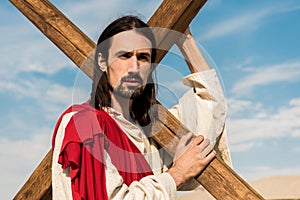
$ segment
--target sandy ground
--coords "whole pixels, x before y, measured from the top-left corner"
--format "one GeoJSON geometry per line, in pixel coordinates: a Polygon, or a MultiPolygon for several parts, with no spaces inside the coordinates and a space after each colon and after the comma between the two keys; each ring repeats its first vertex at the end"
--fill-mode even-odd
{"type": "MultiPolygon", "coordinates": [[[[295,175],[297,176],[281,176],[269,177],[252,181],[248,183],[252,186],[252,187],[266,199],[298,199],[300,200],[300,175],[295,175]]],[[[199,189],[196,191],[185,194],[180,193],[182,194],[176,199],[181,200],[187,200],[204,199],[211,200],[209,199],[214,199],[209,193],[202,189],[199,189]]]]}

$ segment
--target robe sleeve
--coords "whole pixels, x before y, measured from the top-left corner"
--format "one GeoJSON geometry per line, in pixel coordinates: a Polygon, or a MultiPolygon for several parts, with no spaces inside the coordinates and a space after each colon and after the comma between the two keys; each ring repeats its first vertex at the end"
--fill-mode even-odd
{"type": "Polygon", "coordinates": [[[167,173],[163,173],[154,175],[150,175],[143,178],[139,181],[134,181],[128,186],[124,184],[122,178],[115,167],[111,162],[108,153],[105,154],[107,166],[106,171],[106,176],[107,194],[109,199],[135,200],[150,200],[154,199],[161,200],[176,200],[176,185],[171,175],[167,173]]]}
{"type": "MultiPolygon", "coordinates": [[[[179,103],[170,109],[169,111],[187,127],[192,132],[197,135],[202,135],[210,139],[211,143],[213,144],[218,155],[230,166],[232,165],[228,146],[225,126],[226,112],[227,112],[225,99],[220,82],[219,81],[215,70],[211,69],[189,75],[182,80],[184,84],[191,88],[180,98],[179,103]]],[[[181,186],[178,190],[189,190],[197,188],[200,184],[196,180],[192,179],[181,186]]]]}
{"type": "Polygon", "coordinates": [[[211,69],[189,75],[183,79],[183,83],[192,88],[179,100],[179,104],[170,109],[170,112],[176,117],[196,135],[203,135],[210,139],[211,143],[214,145],[217,152],[226,163],[231,167],[231,160],[227,141],[227,137],[225,124],[227,109],[224,94],[215,70],[211,69]]]}

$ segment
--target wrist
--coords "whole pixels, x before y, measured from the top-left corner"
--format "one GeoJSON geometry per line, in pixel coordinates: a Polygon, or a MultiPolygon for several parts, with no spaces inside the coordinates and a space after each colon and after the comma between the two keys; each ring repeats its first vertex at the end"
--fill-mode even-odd
{"type": "Polygon", "coordinates": [[[172,167],[166,172],[169,173],[174,180],[175,183],[177,188],[185,182],[185,177],[180,173],[179,173],[180,171],[173,167],[172,167]]]}

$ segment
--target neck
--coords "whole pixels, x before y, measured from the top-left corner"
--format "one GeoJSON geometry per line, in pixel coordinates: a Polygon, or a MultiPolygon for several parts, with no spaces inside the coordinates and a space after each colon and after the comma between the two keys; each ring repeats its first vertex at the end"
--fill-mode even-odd
{"type": "Polygon", "coordinates": [[[115,94],[111,94],[111,105],[113,109],[114,109],[123,115],[125,119],[132,122],[133,121],[131,117],[130,116],[129,108],[130,108],[131,99],[123,97],[119,95],[115,94]]]}

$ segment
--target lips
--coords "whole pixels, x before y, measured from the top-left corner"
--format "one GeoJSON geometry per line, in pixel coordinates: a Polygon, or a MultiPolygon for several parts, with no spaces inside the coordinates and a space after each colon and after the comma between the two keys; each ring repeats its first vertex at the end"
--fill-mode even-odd
{"type": "Polygon", "coordinates": [[[137,86],[141,85],[141,81],[136,79],[127,79],[122,82],[129,86],[137,86]]]}
{"type": "Polygon", "coordinates": [[[136,75],[130,77],[129,76],[123,77],[121,81],[123,83],[124,83],[129,86],[138,86],[142,84],[142,80],[140,76],[136,75]]]}

